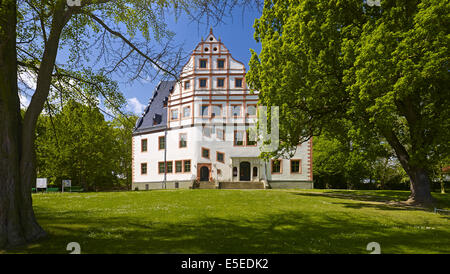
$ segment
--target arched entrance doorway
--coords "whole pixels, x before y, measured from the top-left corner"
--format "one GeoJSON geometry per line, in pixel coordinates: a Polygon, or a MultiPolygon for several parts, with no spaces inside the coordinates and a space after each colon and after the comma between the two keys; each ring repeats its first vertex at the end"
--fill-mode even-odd
{"type": "Polygon", "coordinates": [[[207,166],[202,166],[200,169],[200,181],[209,181],[210,170],[209,169],[207,166]]]}
{"type": "Polygon", "coordinates": [[[251,177],[250,173],[251,169],[251,166],[249,162],[241,162],[240,165],[240,173],[239,180],[242,181],[250,181],[250,177],[251,177]]]}

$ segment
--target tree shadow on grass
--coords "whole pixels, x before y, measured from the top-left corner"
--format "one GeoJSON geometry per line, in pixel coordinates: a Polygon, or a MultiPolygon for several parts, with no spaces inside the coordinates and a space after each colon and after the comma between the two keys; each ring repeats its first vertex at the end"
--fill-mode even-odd
{"type": "Polygon", "coordinates": [[[428,207],[412,206],[407,204],[402,201],[398,201],[397,195],[395,199],[389,199],[389,197],[373,195],[362,195],[354,193],[348,192],[339,191],[317,192],[297,192],[291,192],[292,194],[301,196],[310,197],[321,197],[334,198],[342,201],[335,202],[343,205],[348,208],[360,209],[363,208],[374,208],[382,210],[398,210],[421,211],[432,212],[434,208],[428,207]],[[353,203],[351,202],[345,202],[341,200],[346,200],[357,201],[353,203]],[[360,203],[356,203],[359,201],[360,203]]]}
{"type": "Polygon", "coordinates": [[[96,217],[88,211],[78,211],[54,213],[44,208],[36,208],[39,221],[50,236],[46,239],[28,246],[7,251],[14,253],[70,253],[65,249],[69,242],[80,242],[82,253],[144,253],[148,254],[163,253],[222,253],[239,254],[257,253],[261,254],[272,253],[366,253],[366,245],[370,242],[375,241],[381,243],[382,253],[450,253],[450,234],[448,230],[442,229],[427,230],[413,227],[409,224],[396,224],[394,228],[362,218],[353,218],[353,216],[336,216],[290,211],[282,211],[252,218],[243,218],[236,215],[229,217],[204,216],[181,222],[155,222],[151,217],[139,218],[122,215],[110,217],[96,217]]]}

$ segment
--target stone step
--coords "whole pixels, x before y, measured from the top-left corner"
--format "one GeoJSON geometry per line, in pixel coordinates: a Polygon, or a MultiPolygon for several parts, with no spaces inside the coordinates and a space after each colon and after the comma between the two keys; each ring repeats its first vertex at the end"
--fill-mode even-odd
{"type": "Polygon", "coordinates": [[[205,182],[199,182],[196,188],[199,189],[216,189],[216,187],[215,183],[205,182]]]}
{"type": "Polygon", "coordinates": [[[219,182],[219,188],[222,189],[264,189],[264,183],[260,182],[219,182]]]}

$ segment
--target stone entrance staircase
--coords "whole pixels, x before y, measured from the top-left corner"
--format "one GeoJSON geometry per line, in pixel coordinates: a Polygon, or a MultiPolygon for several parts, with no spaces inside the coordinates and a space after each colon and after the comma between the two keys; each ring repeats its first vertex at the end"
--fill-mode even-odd
{"type": "Polygon", "coordinates": [[[216,184],[212,182],[198,182],[194,184],[194,188],[197,189],[216,189],[216,184]]]}
{"type": "MultiPolygon", "coordinates": [[[[262,182],[253,182],[241,181],[239,182],[219,182],[219,189],[265,189],[264,183],[262,182]]],[[[196,189],[215,189],[217,188],[215,183],[211,182],[199,182],[195,183],[193,188],[196,189]]]]}
{"type": "Polygon", "coordinates": [[[251,182],[241,181],[239,182],[219,182],[219,188],[222,189],[265,189],[264,184],[265,183],[259,182],[251,182]]]}

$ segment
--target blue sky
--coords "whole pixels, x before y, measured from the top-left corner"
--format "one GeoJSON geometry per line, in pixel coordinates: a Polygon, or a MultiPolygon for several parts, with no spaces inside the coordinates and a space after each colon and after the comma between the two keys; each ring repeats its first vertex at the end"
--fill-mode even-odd
{"type": "MultiPolygon", "coordinates": [[[[210,27],[213,28],[214,35],[218,38],[220,37],[222,41],[231,52],[234,58],[246,64],[247,68],[251,56],[250,49],[254,49],[256,52],[260,52],[261,45],[256,42],[253,37],[254,33],[253,24],[255,19],[260,17],[261,12],[256,9],[247,9],[244,11],[236,9],[231,16],[224,18],[222,23],[208,25],[204,24],[199,26],[196,22],[191,22],[184,17],[180,18],[175,23],[175,18],[168,18],[166,22],[168,25],[168,29],[175,33],[174,42],[176,44],[183,45],[183,51],[190,53],[201,40],[209,34],[210,27]]],[[[141,80],[137,80],[131,83],[119,82],[120,88],[128,102],[127,110],[140,114],[151,96],[154,89],[159,81],[147,82],[141,80]]]]}

